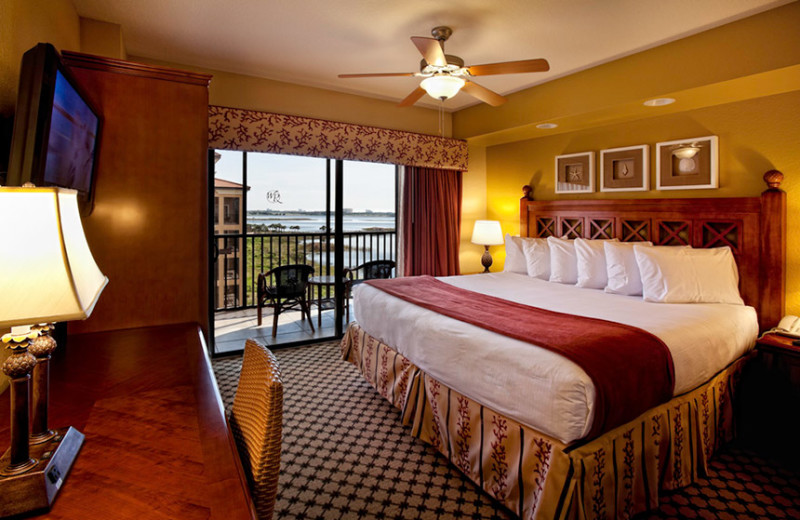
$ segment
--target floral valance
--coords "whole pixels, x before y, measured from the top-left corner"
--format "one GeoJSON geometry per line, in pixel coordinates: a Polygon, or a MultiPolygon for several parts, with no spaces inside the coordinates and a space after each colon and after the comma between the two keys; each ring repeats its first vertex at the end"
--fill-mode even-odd
{"type": "Polygon", "coordinates": [[[395,130],[301,117],[211,105],[209,109],[209,148],[264,152],[406,165],[465,171],[467,167],[467,145],[466,141],[395,130]]]}

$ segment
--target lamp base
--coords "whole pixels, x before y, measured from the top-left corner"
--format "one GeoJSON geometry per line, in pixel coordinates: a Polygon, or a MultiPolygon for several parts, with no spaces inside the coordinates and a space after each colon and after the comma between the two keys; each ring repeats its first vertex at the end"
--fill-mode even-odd
{"type": "Polygon", "coordinates": [[[485,250],[481,258],[481,262],[484,268],[484,273],[490,272],[489,269],[493,262],[492,256],[489,252],[489,246],[484,246],[485,250]]]}
{"type": "Polygon", "coordinates": [[[0,503],[0,517],[45,510],[49,509],[68,474],[84,441],[84,435],[72,427],[56,430],[56,435],[48,442],[30,446],[30,454],[37,462],[33,468],[23,473],[5,476],[3,468],[7,468],[11,452],[7,450],[0,460],[0,495],[3,499],[0,503]]]}

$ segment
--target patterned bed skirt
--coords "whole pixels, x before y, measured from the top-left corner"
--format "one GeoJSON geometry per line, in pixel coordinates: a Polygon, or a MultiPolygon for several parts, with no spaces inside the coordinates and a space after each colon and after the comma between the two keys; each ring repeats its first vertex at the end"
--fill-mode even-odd
{"type": "Polygon", "coordinates": [[[706,475],[708,460],[721,444],[732,439],[734,433],[732,397],[743,368],[750,356],[741,358],[719,373],[704,385],[653,409],[589,442],[568,445],[497,413],[433,379],[392,348],[367,334],[353,322],[341,342],[343,358],[357,366],[370,384],[400,411],[403,424],[411,427],[413,435],[435,447],[476,484],[523,519],[561,519],[630,518],[636,513],[657,507],[659,490],[681,488],[706,475]]]}

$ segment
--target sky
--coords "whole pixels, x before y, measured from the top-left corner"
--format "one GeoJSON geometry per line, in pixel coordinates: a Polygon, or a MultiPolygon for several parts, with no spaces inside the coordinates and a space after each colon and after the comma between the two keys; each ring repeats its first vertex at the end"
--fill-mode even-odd
{"type": "MultiPolygon", "coordinates": [[[[248,210],[324,210],[326,189],[326,160],[318,158],[249,152],[247,158],[248,184],[250,188],[247,203],[248,210]]],[[[350,161],[344,161],[344,207],[356,211],[371,210],[375,212],[395,212],[395,165],[350,161]]],[[[215,177],[242,184],[242,152],[217,150],[222,156],[215,166],[215,177]]]]}

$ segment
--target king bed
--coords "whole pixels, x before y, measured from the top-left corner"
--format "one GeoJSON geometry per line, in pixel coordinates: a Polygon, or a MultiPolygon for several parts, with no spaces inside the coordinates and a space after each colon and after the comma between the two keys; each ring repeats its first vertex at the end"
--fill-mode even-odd
{"type": "Polygon", "coordinates": [[[761,197],[702,199],[531,201],[527,189],[520,203],[520,236],[534,238],[556,237],[648,243],[664,246],[729,249],[738,277],[737,303],[655,303],[642,298],[545,280],[512,272],[453,277],[386,280],[360,285],[354,295],[355,322],[350,325],[342,342],[343,357],[357,366],[379,393],[401,410],[401,418],[415,436],[432,445],[481,488],[521,518],[627,518],[658,505],[658,491],[686,486],[705,472],[707,462],[719,445],[733,437],[733,396],[739,376],[760,331],[776,323],[783,313],[785,254],[785,193],[778,189],[782,174],[770,171],[764,176],[769,188],[761,197]]]}

